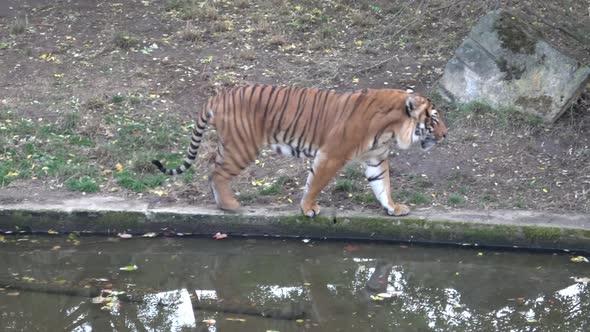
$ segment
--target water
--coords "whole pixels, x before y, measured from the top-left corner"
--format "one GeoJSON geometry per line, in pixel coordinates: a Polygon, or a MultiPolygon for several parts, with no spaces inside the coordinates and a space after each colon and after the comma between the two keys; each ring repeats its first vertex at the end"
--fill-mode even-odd
{"type": "Polygon", "coordinates": [[[268,240],[172,238],[141,239],[109,239],[102,237],[81,237],[78,246],[63,237],[20,237],[6,236],[0,246],[0,287],[18,283],[60,293],[62,289],[109,288],[128,291],[138,302],[116,302],[110,307],[81,296],[71,296],[4,287],[0,292],[0,319],[2,331],[315,331],[590,331],[590,287],[582,278],[590,278],[590,264],[571,262],[568,255],[484,251],[469,249],[424,247],[358,243],[268,240]],[[249,308],[254,313],[270,309],[285,308],[283,315],[297,316],[297,308],[303,308],[306,316],[301,320],[280,319],[233,313],[235,309],[249,308]],[[190,299],[198,294],[200,299],[220,311],[193,309],[190,299]],[[394,298],[382,300],[374,295],[382,293],[396,294],[394,298]],[[137,265],[137,271],[120,271],[121,266],[137,265]]]}

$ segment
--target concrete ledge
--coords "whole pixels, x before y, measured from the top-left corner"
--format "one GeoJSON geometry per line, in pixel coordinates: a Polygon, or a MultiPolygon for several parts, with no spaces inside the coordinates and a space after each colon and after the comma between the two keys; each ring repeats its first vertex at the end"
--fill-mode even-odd
{"type": "Polygon", "coordinates": [[[51,229],[61,232],[76,231],[103,234],[161,232],[164,228],[178,233],[210,236],[220,231],[235,236],[303,237],[329,239],[345,239],[464,244],[499,247],[519,247],[533,249],[568,249],[572,251],[590,252],[590,216],[578,214],[563,214],[527,211],[450,211],[427,209],[413,211],[410,216],[398,218],[355,212],[323,211],[321,216],[312,220],[302,216],[294,206],[269,209],[261,208],[247,208],[240,214],[223,213],[214,207],[198,207],[168,204],[151,205],[148,201],[96,196],[62,200],[57,199],[41,202],[24,201],[0,204],[0,229],[4,232],[20,232],[45,233],[51,229]]]}

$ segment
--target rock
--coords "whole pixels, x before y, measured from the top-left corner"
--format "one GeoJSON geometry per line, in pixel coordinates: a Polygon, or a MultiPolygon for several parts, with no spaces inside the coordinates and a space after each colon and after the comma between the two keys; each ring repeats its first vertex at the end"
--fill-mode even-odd
{"type": "Polygon", "coordinates": [[[520,15],[512,11],[495,10],[482,17],[457,50],[453,58],[447,63],[443,76],[438,84],[438,89],[442,96],[449,100],[460,103],[467,103],[476,101],[488,104],[495,108],[506,108],[538,115],[549,123],[555,121],[581,93],[590,79],[590,68],[561,53],[542,39],[530,23],[520,15]]]}

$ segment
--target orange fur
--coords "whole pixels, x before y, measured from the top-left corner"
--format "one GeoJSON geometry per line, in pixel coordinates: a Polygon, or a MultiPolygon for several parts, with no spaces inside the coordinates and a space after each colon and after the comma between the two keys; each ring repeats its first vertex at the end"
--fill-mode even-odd
{"type": "Polygon", "coordinates": [[[409,213],[409,207],[392,201],[389,188],[388,143],[394,137],[400,148],[407,148],[413,143],[421,142],[423,147],[427,149],[446,135],[447,130],[440,113],[428,99],[417,94],[395,89],[367,89],[345,93],[309,88],[250,85],[225,90],[212,97],[201,111],[196,123],[187,157],[183,165],[175,169],[167,169],[158,161],[153,162],[164,173],[174,175],[182,173],[191,166],[207,125],[215,126],[219,139],[218,150],[214,169],[211,175],[211,185],[216,202],[221,209],[234,210],[240,207],[230,187],[230,181],[255,160],[261,148],[268,146],[280,153],[301,157],[315,158],[300,206],[304,214],[313,217],[319,213],[316,197],[342,166],[352,159],[363,160],[367,165],[367,176],[376,195],[389,215],[403,215],[409,213]]]}

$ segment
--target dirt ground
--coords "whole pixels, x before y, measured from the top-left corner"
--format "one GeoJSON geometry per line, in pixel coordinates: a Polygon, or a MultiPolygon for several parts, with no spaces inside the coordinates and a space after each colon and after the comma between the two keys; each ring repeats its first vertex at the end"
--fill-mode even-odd
{"type": "MultiPolygon", "coordinates": [[[[496,1],[441,0],[425,1],[323,1],[243,0],[202,2],[187,0],[7,0],[0,2],[0,113],[11,114],[0,121],[24,120],[34,127],[35,123],[64,124],[75,107],[76,120],[70,127],[80,139],[91,143],[73,146],[69,158],[84,154],[83,162],[96,170],[97,193],[66,185],[77,174],[44,172],[28,174],[23,168],[39,169],[25,160],[52,153],[50,140],[40,141],[33,154],[27,152],[27,140],[35,134],[0,129],[4,147],[0,147],[0,163],[5,163],[0,202],[31,194],[38,199],[54,195],[122,195],[195,204],[213,203],[206,180],[215,143],[214,135],[209,135],[190,178],[160,180],[135,186],[133,180],[158,172],[149,166],[150,155],[175,154],[179,161],[186,150],[188,128],[200,106],[217,86],[251,82],[332,88],[341,91],[360,88],[411,88],[430,95],[446,63],[478,18],[498,6],[520,10],[532,17],[548,42],[585,65],[590,65],[590,11],[586,0],[496,1]],[[134,145],[120,145],[117,154],[105,147],[114,142],[127,142],[130,137],[134,145]],[[116,175],[119,167],[131,170],[126,181],[116,175]],[[127,121],[133,121],[137,128],[124,137],[127,121]],[[146,136],[163,128],[168,131],[153,139],[146,136]],[[106,117],[126,120],[109,122],[106,117]],[[20,156],[22,162],[9,164],[20,156]]],[[[476,108],[465,110],[446,104],[448,139],[426,154],[418,149],[394,152],[391,157],[392,194],[396,200],[421,207],[590,211],[590,86],[578,101],[555,124],[545,125],[476,108]]],[[[234,186],[244,205],[297,204],[306,177],[307,161],[285,158],[265,150],[258,161],[236,179],[234,186]]],[[[359,164],[346,166],[320,197],[320,205],[379,211],[359,164]]]]}

